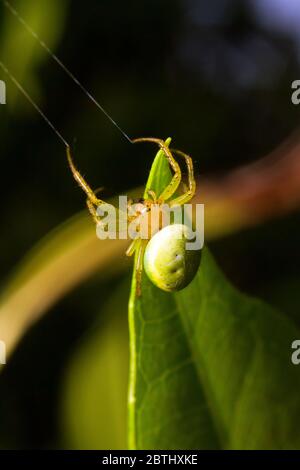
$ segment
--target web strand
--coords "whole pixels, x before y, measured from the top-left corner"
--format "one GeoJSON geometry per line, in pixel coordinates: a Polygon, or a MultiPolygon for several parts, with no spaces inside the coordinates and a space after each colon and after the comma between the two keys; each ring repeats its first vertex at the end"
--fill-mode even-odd
{"type": "Polygon", "coordinates": [[[27,92],[18,81],[11,73],[4,64],[0,60],[0,66],[5,73],[7,74],[10,79],[36,110],[45,121],[55,133],[63,143],[66,147],[70,147],[68,143],[57,129],[47,117],[40,108],[34,101],[27,92]]]}
{"type": "MultiPolygon", "coordinates": [[[[91,94],[74,75],[50,49],[46,44],[31,27],[12,5],[6,0],[1,1],[8,10],[23,26],[29,33],[52,58],[64,71],[76,84],[84,93],[108,119],[131,144],[133,142],[128,135],[123,130],[110,115],[91,94]]],[[[24,95],[29,99],[29,96],[24,95]]],[[[36,110],[38,105],[35,105],[36,110]]],[[[42,116],[47,119],[44,115],[42,116]]],[[[41,109],[39,112],[41,113],[41,109]]]]}

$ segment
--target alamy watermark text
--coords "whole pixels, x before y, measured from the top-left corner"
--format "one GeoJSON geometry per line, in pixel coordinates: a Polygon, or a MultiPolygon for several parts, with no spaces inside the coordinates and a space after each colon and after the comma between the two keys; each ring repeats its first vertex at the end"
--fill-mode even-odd
{"type": "Polygon", "coordinates": [[[2,80],[0,80],[0,104],[6,104],[6,85],[4,81],[2,80]]]}
{"type": "Polygon", "coordinates": [[[119,196],[119,204],[117,208],[110,204],[103,203],[98,206],[97,211],[98,222],[96,232],[99,239],[129,239],[133,240],[139,238],[146,240],[150,239],[162,228],[172,224],[184,224],[188,229],[186,247],[187,250],[198,250],[202,248],[204,243],[204,204],[188,204],[173,206],[161,203],[153,203],[150,207],[142,202],[132,203],[128,202],[127,196],[119,196]]]}

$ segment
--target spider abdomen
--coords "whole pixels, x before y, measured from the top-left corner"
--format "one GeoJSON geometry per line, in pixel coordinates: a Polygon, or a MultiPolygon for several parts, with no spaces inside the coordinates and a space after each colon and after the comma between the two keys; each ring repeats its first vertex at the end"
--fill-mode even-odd
{"type": "Polygon", "coordinates": [[[150,240],[146,248],[144,258],[144,264],[145,270],[150,280],[159,288],[167,292],[178,291],[186,287],[194,278],[199,267],[201,256],[201,250],[186,250],[186,244],[189,240],[189,229],[186,225],[178,224],[173,224],[165,227],[154,235],[150,240]]]}

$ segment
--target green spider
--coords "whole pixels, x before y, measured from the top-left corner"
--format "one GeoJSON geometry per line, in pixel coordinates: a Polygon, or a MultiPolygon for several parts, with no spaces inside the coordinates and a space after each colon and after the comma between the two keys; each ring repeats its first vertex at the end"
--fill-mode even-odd
{"type": "MultiPolygon", "coordinates": [[[[201,250],[186,250],[185,245],[187,238],[187,226],[179,224],[164,226],[159,226],[158,230],[152,237],[145,239],[138,237],[133,240],[126,252],[127,257],[136,254],[136,295],[141,296],[141,285],[143,266],[150,280],[159,288],[168,292],[181,290],[189,284],[197,272],[200,262],[201,250]]],[[[151,210],[154,205],[168,204],[169,207],[180,206],[190,201],[194,196],[196,189],[192,160],[190,156],[179,150],[169,149],[168,145],[161,139],[149,137],[150,138],[139,138],[132,140],[133,143],[148,142],[157,144],[164,153],[174,174],[170,182],[158,196],[152,189],[147,191],[147,198],[140,199],[138,207],[133,214],[126,217],[130,223],[140,217],[147,217],[147,224],[151,224],[151,210]],[[174,156],[175,154],[185,159],[188,172],[188,184],[187,189],[183,194],[174,196],[182,180],[181,169],[174,156]]],[[[97,212],[97,208],[106,203],[97,197],[96,192],[92,190],[83,177],[74,165],[70,147],[67,147],[67,155],[70,168],[75,179],[87,195],[87,207],[97,225],[101,220],[97,212]]],[[[132,201],[128,201],[128,210],[132,205],[132,201]]]]}

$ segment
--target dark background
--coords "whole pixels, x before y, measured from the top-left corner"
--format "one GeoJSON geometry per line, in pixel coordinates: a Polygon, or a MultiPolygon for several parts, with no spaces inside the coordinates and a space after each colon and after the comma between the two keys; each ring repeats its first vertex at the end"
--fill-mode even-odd
{"type": "MultiPolygon", "coordinates": [[[[298,127],[299,109],[291,103],[291,82],[299,78],[300,42],[300,8],[295,1],[224,0],[205,2],[193,0],[134,0],[44,1],[12,2],[29,21],[28,7],[45,21],[40,33],[47,42],[47,37],[59,57],[86,86],[130,137],[146,136],[173,137],[177,147],[185,150],[193,156],[200,186],[202,174],[217,176],[240,165],[255,161],[274,149],[298,127]]],[[[82,445],[63,436],[60,417],[62,385],[68,364],[79,342],[99,319],[99,307],[115,293],[116,279],[98,282],[95,276],[66,297],[26,334],[0,377],[0,447],[47,448],[82,445]]],[[[71,177],[62,143],[1,72],[0,77],[7,82],[7,106],[0,106],[1,190],[1,231],[0,272],[2,285],[28,250],[51,230],[84,207],[84,198],[71,177]]],[[[0,5],[1,57],[67,140],[75,145],[76,162],[92,186],[105,186],[105,198],[144,184],[154,154],[152,148],[132,146],[46,54],[28,35],[24,34],[24,46],[16,36],[23,29],[0,5]],[[32,47],[32,52],[26,54],[27,47],[32,47]]],[[[247,292],[262,297],[296,319],[300,318],[299,283],[300,254],[299,243],[300,212],[296,212],[210,243],[210,247],[225,272],[235,285],[247,292]]]]}

